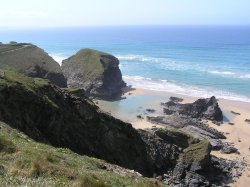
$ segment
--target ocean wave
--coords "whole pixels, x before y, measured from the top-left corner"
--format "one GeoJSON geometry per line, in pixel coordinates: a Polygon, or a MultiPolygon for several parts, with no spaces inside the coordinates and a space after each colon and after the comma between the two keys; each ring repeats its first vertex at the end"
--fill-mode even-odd
{"type": "Polygon", "coordinates": [[[164,91],[183,95],[197,97],[202,97],[206,98],[208,97],[215,96],[218,98],[246,102],[250,102],[250,98],[240,95],[225,91],[221,90],[215,90],[207,88],[207,89],[189,85],[185,84],[178,84],[172,81],[164,80],[149,80],[146,78],[139,76],[123,76],[123,78],[128,85],[132,85],[133,87],[138,88],[149,90],[158,91],[164,91]]]}
{"type": "Polygon", "coordinates": [[[196,65],[198,64],[189,63],[189,62],[176,61],[172,59],[168,58],[162,58],[152,57],[141,55],[134,55],[130,54],[132,55],[116,55],[116,57],[122,62],[120,63],[126,62],[141,63],[145,63],[153,65],[157,64],[157,67],[161,69],[168,70],[176,70],[183,71],[196,69],[200,68],[196,65]]]}
{"type": "Polygon", "coordinates": [[[219,75],[225,77],[227,77],[237,79],[250,79],[250,74],[246,74],[242,75],[242,73],[226,71],[208,71],[209,73],[219,75]]]}
{"type": "Polygon", "coordinates": [[[227,75],[235,75],[235,73],[234,72],[226,71],[207,71],[210,73],[214,74],[227,75]]]}
{"type": "MultiPolygon", "coordinates": [[[[155,64],[157,63],[157,68],[163,69],[163,70],[184,71],[194,71],[202,73],[211,74],[222,77],[226,78],[241,79],[250,79],[250,73],[246,72],[246,74],[242,76],[242,72],[235,70],[234,71],[228,67],[215,66],[214,64],[208,65],[210,64],[200,63],[195,63],[187,61],[181,61],[175,60],[168,58],[162,58],[152,57],[141,55],[127,54],[129,55],[116,55],[116,56],[121,62],[122,63],[123,61],[128,62],[140,63],[155,64]],[[220,69],[222,70],[217,70],[220,69]]],[[[133,65],[132,63],[131,66],[133,65]]]]}
{"type": "MultiPolygon", "coordinates": [[[[164,58],[150,57],[142,55],[134,55],[130,54],[132,55],[116,55],[116,57],[120,60],[133,61],[148,62],[163,62],[170,61],[172,60],[168,58],[164,58]]],[[[172,62],[174,62],[173,60],[172,62]]]]}
{"type": "Polygon", "coordinates": [[[241,75],[240,78],[245,79],[250,79],[250,74],[244,74],[246,75],[241,75]]]}
{"type": "Polygon", "coordinates": [[[52,53],[54,54],[50,54],[50,55],[55,61],[59,63],[60,67],[62,65],[62,61],[68,58],[68,57],[60,53],[52,53]]]}

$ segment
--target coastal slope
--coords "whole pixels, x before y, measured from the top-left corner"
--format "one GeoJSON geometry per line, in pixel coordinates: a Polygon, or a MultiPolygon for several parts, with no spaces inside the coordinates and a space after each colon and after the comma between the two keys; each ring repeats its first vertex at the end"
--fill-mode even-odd
{"type": "Polygon", "coordinates": [[[52,186],[93,187],[125,187],[123,186],[132,187],[161,187],[165,186],[162,182],[152,179],[145,178],[135,171],[125,169],[118,166],[110,164],[102,160],[91,157],[79,155],[66,148],[56,148],[49,145],[43,144],[36,142],[23,133],[0,121],[0,186],[52,186]]]}
{"type": "Polygon", "coordinates": [[[13,69],[24,73],[29,76],[34,77],[44,78],[50,80],[54,84],[60,87],[67,87],[67,83],[65,78],[58,63],[43,50],[35,45],[26,43],[13,43],[9,44],[0,44],[0,68],[9,69],[13,69]]]}

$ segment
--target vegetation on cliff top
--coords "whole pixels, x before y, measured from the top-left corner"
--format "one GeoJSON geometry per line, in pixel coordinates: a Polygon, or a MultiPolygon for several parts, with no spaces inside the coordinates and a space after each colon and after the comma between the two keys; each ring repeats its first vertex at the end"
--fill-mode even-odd
{"type": "Polygon", "coordinates": [[[103,65],[101,62],[100,64],[100,59],[104,56],[111,56],[111,55],[106,53],[91,49],[82,49],[79,51],[74,55],[68,59],[71,64],[72,62],[72,66],[75,68],[80,68],[83,70],[81,71],[86,71],[85,73],[89,76],[101,76],[104,72],[104,71],[107,66],[107,62],[105,61],[103,61],[103,65]]]}
{"type": "Polygon", "coordinates": [[[4,44],[0,45],[0,69],[8,69],[10,68],[24,73],[27,75],[34,77],[46,78],[55,84],[61,87],[66,87],[66,80],[63,75],[60,67],[58,63],[44,51],[36,46],[31,44],[23,43],[18,43],[14,44],[4,44]]]}
{"type": "Polygon", "coordinates": [[[122,187],[126,186],[145,187],[164,186],[163,184],[153,179],[143,178],[134,174],[130,171],[114,165],[109,164],[102,160],[85,156],[81,156],[72,152],[68,149],[62,148],[55,148],[51,146],[35,142],[24,134],[11,128],[4,123],[0,122],[0,186],[65,186],[104,187],[122,187]]]}

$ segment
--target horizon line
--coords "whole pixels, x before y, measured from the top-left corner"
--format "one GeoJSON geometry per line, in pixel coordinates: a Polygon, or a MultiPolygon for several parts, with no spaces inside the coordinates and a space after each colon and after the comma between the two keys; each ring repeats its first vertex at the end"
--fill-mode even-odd
{"type": "Polygon", "coordinates": [[[84,28],[107,27],[245,27],[250,26],[250,22],[249,24],[142,24],[134,25],[136,24],[126,25],[87,25],[69,26],[49,26],[45,27],[41,26],[23,26],[25,27],[17,26],[0,26],[0,29],[11,29],[9,30],[18,29],[22,30],[37,29],[58,29],[65,28],[63,29],[78,28],[84,28]]]}

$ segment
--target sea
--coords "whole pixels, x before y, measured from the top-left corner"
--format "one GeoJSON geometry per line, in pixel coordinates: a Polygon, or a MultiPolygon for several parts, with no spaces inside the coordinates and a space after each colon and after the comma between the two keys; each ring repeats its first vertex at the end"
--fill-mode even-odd
{"type": "Polygon", "coordinates": [[[125,82],[133,87],[157,91],[165,91],[189,96],[202,97],[209,97],[214,95],[218,98],[221,98],[238,101],[250,102],[250,26],[120,26],[118,27],[110,26],[104,27],[59,28],[41,29],[6,29],[0,28],[0,42],[6,43],[12,41],[32,43],[42,48],[48,53],[60,64],[65,59],[72,55],[82,48],[91,48],[110,53],[117,57],[120,61],[120,68],[125,82]]]}

